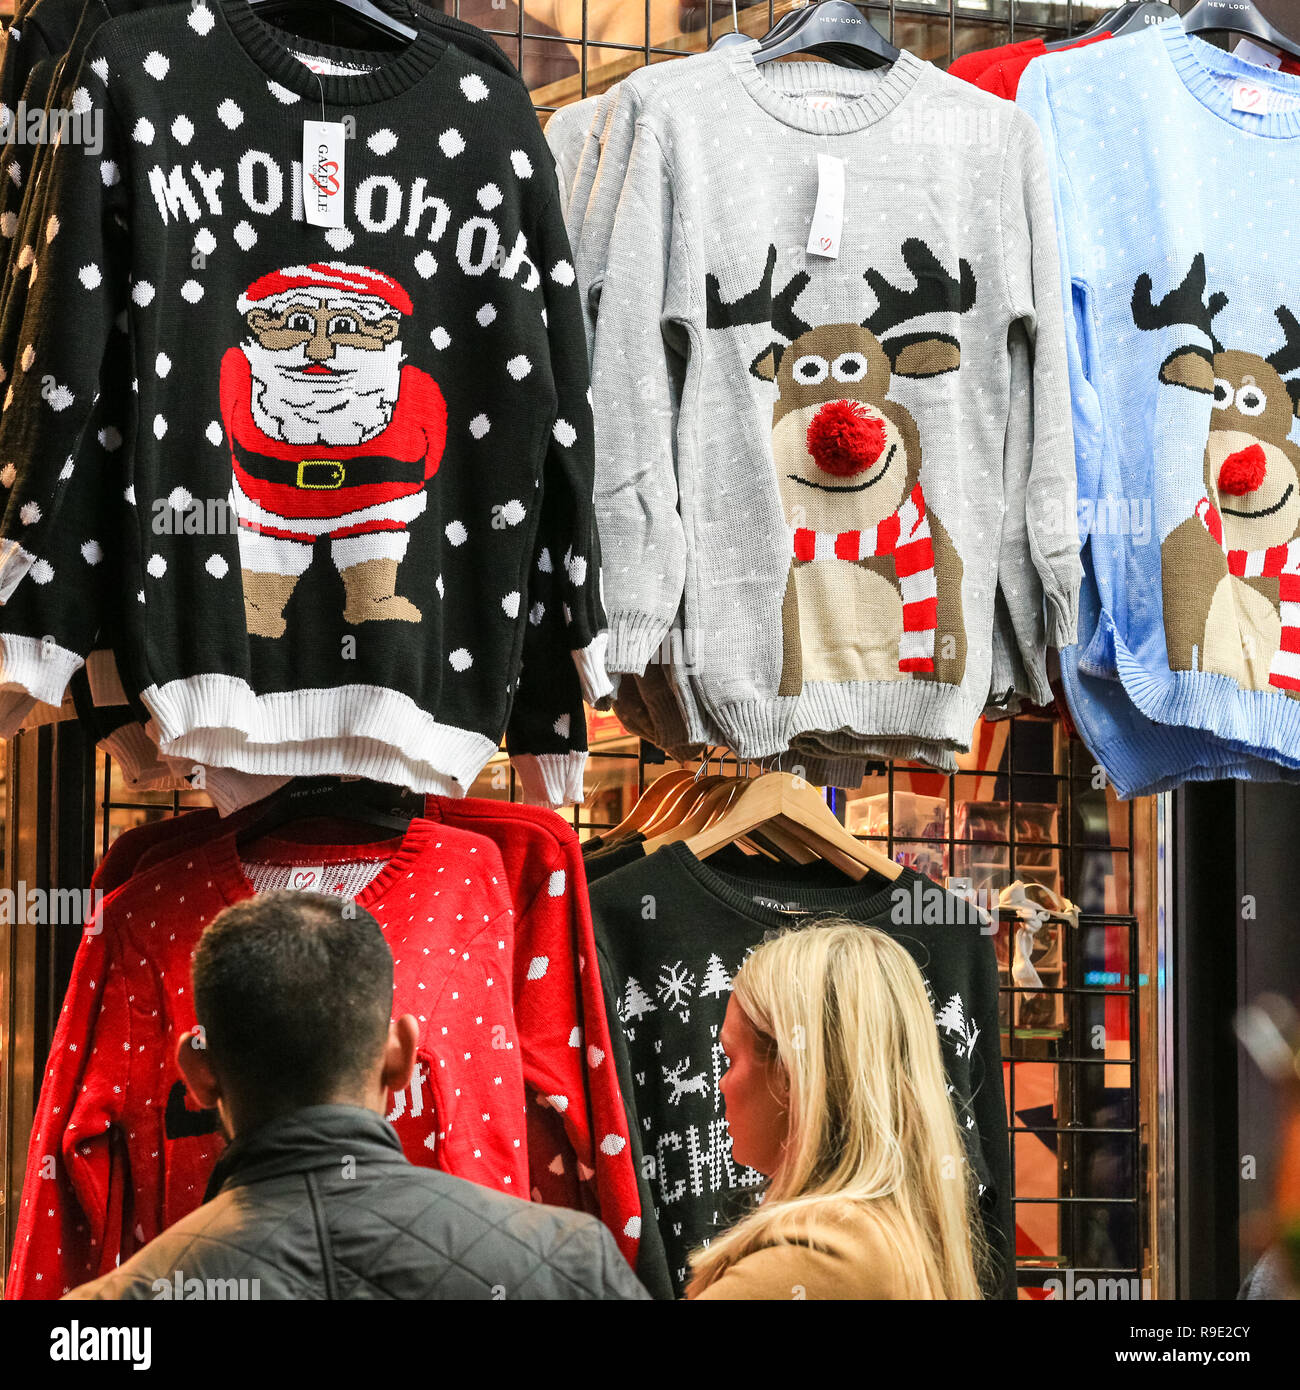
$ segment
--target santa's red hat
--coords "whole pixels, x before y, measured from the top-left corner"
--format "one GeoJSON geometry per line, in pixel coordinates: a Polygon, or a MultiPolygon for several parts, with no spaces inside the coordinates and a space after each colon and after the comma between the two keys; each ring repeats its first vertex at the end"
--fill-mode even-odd
{"type": "Polygon", "coordinates": [[[412,301],[406,291],[391,277],[368,267],[335,262],[326,262],[284,267],[257,278],[239,298],[237,305],[238,312],[243,314],[256,305],[270,307],[282,297],[298,290],[312,290],[332,301],[358,302],[366,301],[386,311],[407,315],[413,311],[412,301]]]}

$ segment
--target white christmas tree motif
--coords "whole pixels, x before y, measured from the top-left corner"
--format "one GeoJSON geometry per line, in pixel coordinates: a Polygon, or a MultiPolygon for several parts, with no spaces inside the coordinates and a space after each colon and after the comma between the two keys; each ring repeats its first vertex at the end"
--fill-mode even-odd
{"type": "Polygon", "coordinates": [[[658,1011],[650,996],[635,977],[629,977],[622,1003],[623,1021],[637,1021],[650,1012],[658,1011]]]}
{"type": "Polygon", "coordinates": [[[694,975],[679,961],[670,967],[661,967],[656,993],[670,1008],[675,1010],[683,1023],[689,1021],[689,1005],[696,983],[694,975]]]}
{"type": "Polygon", "coordinates": [[[954,1044],[958,1057],[967,1055],[972,1051],[980,1032],[977,1024],[972,1019],[968,1026],[960,994],[954,993],[935,1017],[936,1026],[951,1034],[956,1033],[959,1041],[954,1044]]]}
{"type": "Polygon", "coordinates": [[[730,977],[719,957],[715,954],[711,954],[708,961],[698,997],[710,997],[719,998],[723,992],[730,992],[732,987],[730,977]]]}

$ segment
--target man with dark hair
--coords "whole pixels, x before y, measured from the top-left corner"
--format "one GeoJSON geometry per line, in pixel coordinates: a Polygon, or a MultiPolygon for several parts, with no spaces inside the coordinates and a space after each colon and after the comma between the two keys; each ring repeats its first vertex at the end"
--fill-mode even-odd
{"type": "Polygon", "coordinates": [[[215,1108],[231,1144],[213,1171],[203,1203],[112,1272],[71,1292],[68,1299],[150,1300],[173,1288],[237,1288],[262,1299],[647,1299],[606,1228],[591,1216],[522,1201],[406,1160],[395,1130],[383,1119],[389,1094],[409,1085],[415,1060],[419,1024],[411,1014],[392,1021],[393,959],[376,919],[353,901],[318,894],[282,891],[253,897],[223,911],[204,931],[193,961],[193,989],[197,1028],[180,1039],[177,1059],[191,1094],[204,1108],[215,1108]]]}

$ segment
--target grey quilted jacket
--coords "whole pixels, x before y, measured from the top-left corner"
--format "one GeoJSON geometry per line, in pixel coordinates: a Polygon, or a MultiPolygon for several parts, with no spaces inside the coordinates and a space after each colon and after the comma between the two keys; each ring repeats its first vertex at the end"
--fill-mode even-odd
{"type": "Polygon", "coordinates": [[[396,1132],[382,1117],[360,1107],[314,1106],[264,1126],[232,1144],[215,1167],[203,1203],[112,1272],[67,1294],[68,1299],[124,1300],[245,1298],[310,1300],[549,1299],[649,1299],[608,1233],[594,1217],[502,1195],[442,1172],[415,1167],[404,1157],[396,1132]]]}

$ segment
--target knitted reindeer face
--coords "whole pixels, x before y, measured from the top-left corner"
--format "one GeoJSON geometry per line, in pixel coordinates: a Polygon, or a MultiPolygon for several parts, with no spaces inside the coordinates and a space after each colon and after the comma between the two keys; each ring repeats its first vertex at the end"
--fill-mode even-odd
{"type": "Polygon", "coordinates": [[[1224,545],[1230,550],[1258,551],[1289,542],[1300,530],[1300,449],[1287,438],[1300,406],[1300,380],[1284,380],[1284,375],[1300,367],[1300,326],[1291,310],[1281,305],[1274,311],[1285,337],[1284,345],[1267,356],[1223,347],[1212,331],[1213,318],[1226,306],[1227,296],[1220,291],[1206,298],[1205,257],[1198,253],[1181,285],[1153,304],[1151,276],[1143,274],[1136,283],[1132,304],[1135,323],[1144,330],[1185,324],[1198,329],[1210,340],[1212,351],[1198,345],[1176,347],[1159,370],[1162,382],[1213,397],[1213,405],[1203,464],[1206,495],[1222,517],[1224,545]]]}
{"type": "Polygon", "coordinates": [[[975,301],[975,282],[968,263],[960,262],[961,281],[950,277],[924,242],[912,237],[902,245],[903,261],[917,283],[910,289],[898,289],[873,269],[864,275],[877,297],[877,308],[865,321],[810,325],[795,313],[795,303],[812,277],[800,271],[774,296],[771,290],[777,249],[770,247],[764,276],[756,288],[731,303],[723,303],[715,276],[707,279],[708,325],[714,327],[769,323],[778,337],[756,357],[749,370],[759,379],[776,383],[772,451],[785,514],[790,525],[833,532],[874,526],[896,511],[919,478],[921,458],[918,429],[909,411],[886,396],[893,376],[927,377],[958,369],[961,351],[956,337],[930,328],[905,333],[904,326],[928,314],[965,312],[975,301]]]}

